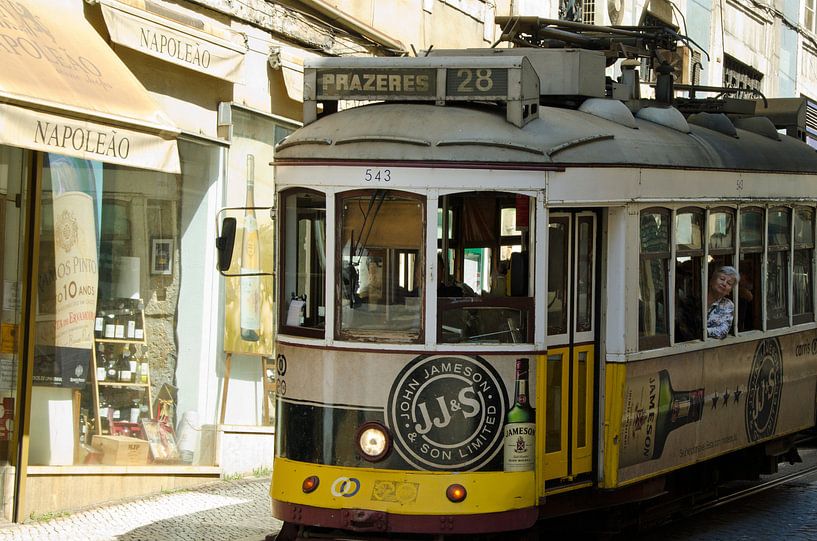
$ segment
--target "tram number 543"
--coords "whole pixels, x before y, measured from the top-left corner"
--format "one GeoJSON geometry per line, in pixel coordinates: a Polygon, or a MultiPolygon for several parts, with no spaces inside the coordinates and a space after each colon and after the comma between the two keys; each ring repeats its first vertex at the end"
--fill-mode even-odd
{"type": "Polygon", "coordinates": [[[363,178],[366,182],[391,182],[391,173],[390,169],[365,169],[364,173],[363,178]]]}

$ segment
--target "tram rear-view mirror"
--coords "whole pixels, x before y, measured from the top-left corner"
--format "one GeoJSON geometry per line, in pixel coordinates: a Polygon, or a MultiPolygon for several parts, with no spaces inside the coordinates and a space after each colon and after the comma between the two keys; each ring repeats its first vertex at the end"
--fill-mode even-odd
{"type": "Polygon", "coordinates": [[[236,218],[232,217],[225,217],[222,222],[220,235],[216,240],[216,246],[218,253],[218,270],[222,273],[230,269],[235,240],[236,224],[236,218]]]}

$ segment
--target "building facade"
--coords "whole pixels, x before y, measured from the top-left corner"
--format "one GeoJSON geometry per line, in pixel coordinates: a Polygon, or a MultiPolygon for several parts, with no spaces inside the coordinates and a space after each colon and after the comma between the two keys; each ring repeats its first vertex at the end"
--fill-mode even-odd
{"type": "MultiPolygon", "coordinates": [[[[530,15],[588,23],[635,25],[655,18],[675,25],[698,46],[682,48],[676,61],[680,82],[736,87],[748,95],[803,98],[803,137],[817,145],[817,35],[814,0],[747,1],[583,0],[412,0],[389,2],[370,0],[235,1],[227,0],[0,0],[0,58],[6,68],[0,76],[0,254],[3,273],[0,363],[2,498],[5,519],[16,521],[113,499],[188,486],[225,475],[263,470],[272,464],[274,379],[272,267],[275,145],[302,122],[303,62],[317,56],[419,55],[432,48],[492,47],[502,31],[493,22],[498,15],[530,15]],[[235,216],[240,229],[229,274],[255,275],[220,277],[216,271],[217,217],[235,216]]],[[[650,93],[650,65],[642,67],[643,92],[650,93]]]]}
{"type": "Polygon", "coordinates": [[[485,47],[494,39],[493,4],[479,0],[399,2],[289,2],[199,0],[0,0],[0,127],[0,256],[3,272],[0,356],[0,457],[4,519],[17,521],[119,498],[190,486],[222,475],[267,470],[272,464],[274,367],[271,279],[274,145],[301,124],[303,61],[315,56],[412,54],[433,47],[485,47]],[[254,206],[255,213],[225,210],[239,217],[243,250],[237,250],[236,267],[245,270],[253,260],[254,278],[220,277],[215,269],[219,209],[254,206]]]}

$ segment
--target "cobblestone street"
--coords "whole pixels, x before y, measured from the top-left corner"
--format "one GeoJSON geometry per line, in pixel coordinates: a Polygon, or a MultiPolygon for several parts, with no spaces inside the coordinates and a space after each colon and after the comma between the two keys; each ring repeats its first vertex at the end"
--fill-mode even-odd
{"type": "Polygon", "coordinates": [[[233,481],[221,481],[197,489],[187,490],[103,506],[60,517],[17,525],[0,526],[0,540],[61,540],[104,541],[108,540],[127,541],[205,541],[260,541],[280,527],[280,523],[270,516],[269,478],[253,478],[233,481]]]}

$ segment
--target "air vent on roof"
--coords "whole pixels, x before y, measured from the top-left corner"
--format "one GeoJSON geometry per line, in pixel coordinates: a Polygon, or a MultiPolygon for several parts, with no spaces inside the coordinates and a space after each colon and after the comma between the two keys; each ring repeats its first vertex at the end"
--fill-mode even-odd
{"type": "Polygon", "coordinates": [[[584,101],[579,108],[580,111],[602,118],[609,120],[627,127],[637,129],[634,118],[629,108],[620,101],[616,100],[595,98],[591,98],[584,101]]]}
{"type": "Polygon", "coordinates": [[[738,137],[735,126],[725,114],[721,113],[713,113],[701,112],[690,115],[687,119],[688,123],[699,126],[728,135],[736,138],[738,137]]]}
{"type": "Polygon", "coordinates": [[[690,133],[689,125],[681,112],[673,107],[647,107],[639,110],[636,114],[638,118],[651,122],[685,133],[690,133]]]}
{"type": "Polygon", "coordinates": [[[737,128],[755,133],[771,139],[779,141],[781,139],[779,134],[772,121],[765,117],[748,117],[748,118],[735,119],[734,123],[737,128]]]}

